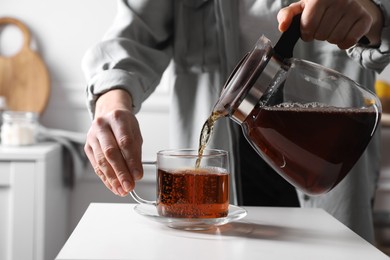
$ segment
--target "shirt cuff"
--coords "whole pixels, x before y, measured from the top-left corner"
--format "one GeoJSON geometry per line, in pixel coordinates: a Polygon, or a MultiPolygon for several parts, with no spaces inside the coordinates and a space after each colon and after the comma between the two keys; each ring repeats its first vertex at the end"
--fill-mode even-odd
{"type": "Polygon", "coordinates": [[[384,23],[384,27],[388,27],[390,24],[390,1],[388,0],[372,0],[380,9],[383,15],[384,23]]]}
{"type": "Polygon", "coordinates": [[[94,117],[96,102],[100,95],[104,94],[108,91],[115,89],[121,89],[125,90],[130,94],[132,98],[133,108],[133,112],[136,113],[140,110],[143,99],[145,92],[141,84],[136,76],[126,71],[118,69],[113,69],[111,70],[103,71],[91,79],[87,86],[86,93],[87,91],[87,107],[92,118],[94,117]]]}

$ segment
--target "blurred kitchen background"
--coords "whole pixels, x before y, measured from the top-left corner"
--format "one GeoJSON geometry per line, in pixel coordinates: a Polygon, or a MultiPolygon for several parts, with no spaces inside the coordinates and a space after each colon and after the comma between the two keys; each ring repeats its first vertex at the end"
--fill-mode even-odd
{"type": "MultiPolygon", "coordinates": [[[[0,259],[8,260],[53,259],[91,202],[114,202],[127,203],[131,202],[130,197],[120,198],[109,192],[96,176],[89,165],[78,164],[72,161],[71,152],[61,140],[53,146],[22,147],[10,150],[0,148],[0,259]],[[73,174],[74,182],[65,186],[54,181],[52,185],[50,178],[63,181],[63,175],[73,174]],[[27,188],[29,180],[34,187],[29,194],[18,182],[27,182],[27,188]],[[24,177],[16,177],[18,169],[22,169],[24,177]],[[19,166],[27,161],[31,167],[24,168],[19,166]],[[42,184],[35,179],[35,175],[40,176],[42,184]],[[51,195],[52,189],[59,189],[51,195]]],[[[116,0],[69,0],[65,1],[55,0],[2,0],[0,4],[0,17],[11,17],[19,20],[27,26],[32,36],[31,47],[39,53],[47,66],[50,76],[50,94],[47,106],[39,117],[39,122],[47,128],[65,130],[82,136],[88,130],[91,120],[85,105],[85,82],[80,63],[86,49],[101,39],[104,33],[113,20],[116,10],[116,0]]],[[[137,115],[144,138],[143,155],[144,160],[153,160],[156,152],[168,146],[168,137],[169,89],[165,83],[170,80],[168,72],[158,89],[143,106],[142,112],[137,115]]],[[[386,246],[390,246],[390,125],[382,127],[382,166],[377,198],[375,206],[375,221],[377,229],[378,246],[386,252],[386,246]]],[[[10,25],[0,27],[0,56],[9,56],[15,54],[21,47],[24,40],[18,27],[10,25]]],[[[152,199],[154,195],[154,168],[146,169],[145,178],[137,185],[137,190],[147,198],[152,199]]],[[[390,83],[390,66],[377,78],[390,83]]]]}

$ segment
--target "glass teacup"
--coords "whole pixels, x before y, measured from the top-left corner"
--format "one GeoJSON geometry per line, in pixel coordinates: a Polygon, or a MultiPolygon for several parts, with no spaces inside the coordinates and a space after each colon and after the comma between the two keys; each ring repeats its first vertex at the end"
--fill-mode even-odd
{"type": "Polygon", "coordinates": [[[152,205],[156,206],[158,214],[163,217],[176,218],[220,218],[228,216],[229,204],[230,178],[230,173],[228,155],[226,151],[214,149],[206,149],[199,161],[198,149],[177,149],[175,150],[164,150],[157,153],[156,169],[157,171],[157,196],[156,201],[150,201],[140,198],[134,190],[130,193],[138,203],[152,205]],[[199,168],[196,162],[199,162],[199,168]]]}

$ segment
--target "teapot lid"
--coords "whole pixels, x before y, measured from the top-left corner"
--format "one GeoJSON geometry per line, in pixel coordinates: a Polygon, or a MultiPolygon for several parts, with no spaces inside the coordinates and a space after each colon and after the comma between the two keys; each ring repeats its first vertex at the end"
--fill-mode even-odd
{"type": "Polygon", "coordinates": [[[300,14],[294,17],[290,26],[281,36],[273,49],[270,40],[263,35],[259,39],[256,43],[252,51],[246,54],[233,71],[225,84],[219,99],[216,104],[213,112],[217,112],[225,116],[230,115],[233,119],[239,123],[243,122],[258,102],[268,88],[273,82],[275,77],[280,70],[284,60],[292,57],[293,50],[296,43],[300,36],[300,14]]]}
{"type": "Polygon", "coordinates": [[[236,121],[240,123],[243,122],[262,96],[265,91],[272,82],[273,78],[279,70],[281,65],[281,61],[270,62],[270,60],[274,60],[274,52],[270,40],[264,36],[261,36],[255,45],[251,52],[247,53],[237,65],[228,79],[224,86],[219,99],[214,108],[214,112],[219,112],[225,116],[229,115],[236,121]]]}

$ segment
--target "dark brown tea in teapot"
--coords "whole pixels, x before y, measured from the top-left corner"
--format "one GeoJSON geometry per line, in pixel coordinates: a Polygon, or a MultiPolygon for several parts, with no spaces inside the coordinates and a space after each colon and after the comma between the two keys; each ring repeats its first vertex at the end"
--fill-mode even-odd
{"type": "MultiPolygon", "coordinates": [[[[363,109],[326,107],[310,104],[305,106],[298,104],[281,104],[269,107],[265,106],[254,109],[241,125],[248,140],[256,151],[284,178],[297,188],[307,194],[314,195],[326,193],[338,184],[347,174],[358,160],[370,141],[377,120],[375,108],[363,109]]],[[[199,167],[202,154],[212,133],[214,123],[223,115],[218,112],[213,112],[204,125],[201,132],[197,167],[199,167]]]]}
{"type": "Polygon", "coordinates": [[[262,155],[264,159],[288,181],[303,192],[313,195],[327,192],[340,182],[351,169],[359,158],[369,142],[371,137],[376,118],[374,109],[357,109],[313,106],[309,107],[279,106],[273,107],[264,107],[255,109],[246,119],[242,126],[256,151],[262,155]]]}

